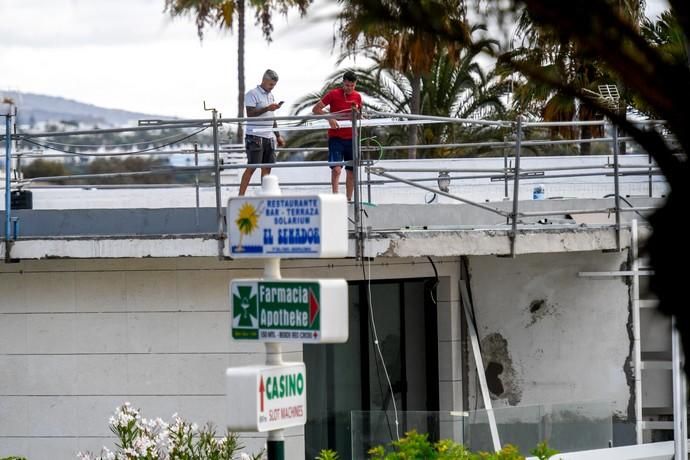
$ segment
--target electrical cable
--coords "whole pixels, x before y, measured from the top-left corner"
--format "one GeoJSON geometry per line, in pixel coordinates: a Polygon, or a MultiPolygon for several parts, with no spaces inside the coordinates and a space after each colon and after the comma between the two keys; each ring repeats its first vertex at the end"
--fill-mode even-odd
{"type": "Polygon", "coordinates": [[[437,194],[432,192],[429,192],[425,194],[425,197],[424,199],[426,204],[430,204],[434,202],[437,198],[438,196],[437,194]],[[430,199],[427,199],[426,197],[430,194],[432,195],[430,199]]]}
{"type": "Polygon", "coordinates": [[[438,286],[440,282],[438,274],[438,271],[434,262],[431,257],[432,256],[427,256],[428,261],[429,261],[432,266],[434,273],[435,279],[430,291],[431,299],[435,305],[437,305],[437,301],[434,297],[434,292],[438,286]]]}
{"type": "Polygon", "coordinates": [[[176,133],[171,135],[163,137],[150,140],[145,140],[136,142],[115,144],[75,144],[63,143],[55,141],[49,140],[45,140],[44,142],[61,146],[68,147],[120,147],[137,145],[142,144],[149,144],[175,138],[181,135],[180,133],[176,133]]]}
{"type": "MultiPolygon", "coordinates": [[[[384,397],[384,391],[381,380],[381,375],[379,361],[375,355],[374,357],[374,362],[376,370],[376,377],[379,390],[382,400],[382,407],[386,421],[386,428],[387,428],[390,440],[392,441],[394,440],[393,433],[391,429],[391,425],[388,413],[383,405],[384,397]]],[[[375,343],[374,334],[371,327],[369,328],[369,332],[372,339],[372,347],[374,347],[374,341],[375,343]]],[[[364,266],[362,263],[363,275],[366,279],[366,274],[364,270],[364,266]]],[[[370,351],[367,349],[367,353],[370,351]]],[[[370,296],[370,292],[368,295],[370,296]]]]}
{"type": "MultiPolygon", "coordinates": [[[[466,281],[467,287],[469,306],[472,324],[478,337],[479,333],[474,306],[472,300],[471,287],[469,283],[469,279],[466,281]]],[[[468,279],[469,277],[469,269],[467,261],[465,258],[461,259],[463,267],[464,273],[468,275],[468,279]]],[[[480,353],[481,351],[481,343],[480,345],[480,353]]]]}
{"type": "Polygon", "coordinates": [[[391,381],[382,352],[377,332],[373,309],[373,305],[371,293],[371,258],[367,259],[369,271],[367,272],[364,268],[364,261],[362,258],[362,268],[366,283],[367,283],[367,302],[370,315],[371,330],[374,338],[374,345],[382,365],[390,393],[391,399],[393,406],[395,422],[396,440],[400,440],[398,411],[394,392],[391,381]]]}
{"type": "Polygon", "coordinates": [[[27,138],[21,138],[22,141],[41,147],[45,149],[58,151],[79,156],[100,156],[107,157],[122,156],[138,154],[160,149],[161,148],[173,145],[195,136],[209,128],[210,127],[203,127],[195,132],[168,143],[137,151],[129,152],[104,153],[102,154],[85,154],[71,151],[50,146],[50,145],[43,144],[27,138]]]}
{"type": "MultiPolygon", "coordinates": [[[[635,206],[631,203],[625,198],[621,196],[617,197],[623,201],[627,204],[632,208],[635,206]]],[[[635,210],[634,212],[643,219],[647,220],[647,217],[643,216],[639,211],[635,210]]],[[[606,198],[615,197],[615,194],[607,194],[602,198],[606,198]]]]}
{"type": "MultiPolygon", "coordinates": [[[[370,330],[373,338],[373,344],[378,356],[373,357],[376,368],[379,390],[383,401],[384,392],[381,385],[379,364],[378,359],[380,359],[390,394],[391,400],[393,404],[395,424],[395,440],[400,440],[398,411],[392,384],[382,352],[378,336],[373,309],[373,305],[371,291],[371,258],[367,258],[368,266],[368,274],[365,269],[364,260],[362,257],[362,271],[367,287],[366,295],[370,321],[371,326],[370,330]]],[[[386,423],[391,440],[393,440],[393,434],[390,428],[390,422],[388,419],[388,413],[385,407],[382,407],[387,423],[386,423]]],[[[359,132],[358,139],[358,147],[361,147],[362,131],[361,123],[358,128],[359,132]]],[[[360,201],[362,194],[362,181],[358,181],[359,193],[360,201]]],[[[361,153],[361,148],[357,150],[361,153]]],[[[357,164],[353,167],[359,167],[357,164]]]]}
{"type": "MultiPolygon", "coordinates": [[[[379,366],[378,359],[380,359],[390,394],[391,400],[393,406],[395,422],[395,440],[400,440],[399,423],[399,417],[395,395],[380,344],[375,321],[371,291],[371,258],[367,258],[368,271],[365,269],[364,258],[362,258],[361,265],[364,279],[367,287],[366,294],[367,304],[371,327],[370,331],[373,337],[373,344],[377,355],[374,359],[377,372],[377,378],[379,386],[379,390],[383,399],[383,390],[381,386],[379,366]]],[[[361,139],[362,127],[360,123],[359,128],[358,144],[357,148],[361,153],[361,139]]],[[[393,437],[388,420],[388,412],[382,407],[386,418],[390,437],[393,441],[393,437]]],[[[361,201],[362,191],[361,184],[362,180],[358,185],[360,191],[359,195],[361,201]]],[[[356,163],[353,167],[360,167],[356,163]]]]}
{"type": "Polygon", "coordinates": [[[369,141],[373,142],[378,146],[379,152],[379,158],[372,163],[372,165],[377,163],[377,162],[382,160],[384,153],[382,144],[376,139],[376,136],[371,136],[373,137],[363,138],[362,141],[369,141]]]}

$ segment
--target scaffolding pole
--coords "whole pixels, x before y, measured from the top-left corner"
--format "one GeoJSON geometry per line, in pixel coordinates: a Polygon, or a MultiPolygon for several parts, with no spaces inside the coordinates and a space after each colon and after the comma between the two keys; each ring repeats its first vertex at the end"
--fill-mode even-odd
{"type": "Polygon", "coordinates": [[[481,354],[477,332],[474,326],[475,323],[470,314],[471,302],[465,280],[460,280],[462,307],[464,311],[467,322],[467,327],[476,368],[485,410],[486,410],[493,447],[496,453],[501,450],[501,446],[499,434],[486,379],[485,370],[481,354]]]}

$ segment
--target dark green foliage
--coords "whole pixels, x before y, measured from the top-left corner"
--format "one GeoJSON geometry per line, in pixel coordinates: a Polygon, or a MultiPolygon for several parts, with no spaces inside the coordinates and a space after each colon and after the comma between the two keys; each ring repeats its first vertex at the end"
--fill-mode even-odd
{"type": "MultiPolygon", "coordinates": [[[[399,440],[391,442],[389,446],[376,446],[369,451],[370,460],[410,460],[414,459],[435,460],[524,460],[525,458],[514,445],[505,445],[499,452],[484,452],[472,453],[462,445],[447,439],[436,442],[429,441],[427,434],[421,434],[412,430],[399,440]]],[[[540,460],[546,460],[559,452],[549,448],[546,442],[538,443],[536,448],[530,452],[540,460]]]]}

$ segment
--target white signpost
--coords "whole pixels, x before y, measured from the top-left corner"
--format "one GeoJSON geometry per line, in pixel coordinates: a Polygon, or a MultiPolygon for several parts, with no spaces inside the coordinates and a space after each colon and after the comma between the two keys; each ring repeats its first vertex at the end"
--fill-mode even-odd
{"type": "Polygon", "coordinates": [[[284,460],[285,454],[282,429],[304,424],[307,416],[306,400],[307,382],[305,363],[282,363],[281,342],[318,343],[342,343],[348,340],[348,289],[346,281],[341,279],[282,279],[280,273],[280,258],[334,258],[346,256],[348,247],[347,203],[343,195],[326,194],[303,196],[281,196],[277,177],[269,175],[263,178],[261,197],[239,197],[230,199],[227,207],[228,251],[231,258],[265,258],[264,278],[233,280],[230,285],[230,300],[232,316],[231,334],[234,340],[264,342],[266,349],[266,364],[226,369],[226,376],[229,428],[238,431],[268,432],[267,452],[269,460],[284,460]]]}
{"type": "Polygon", "coordinates": [[[232,428],[239,431],[254,431],[263,432],[291,427],[305,424],[307,415],[306,400],[306,369],[304,363],[285,363],[277,365],[249,366],[228,369],[226,373],[228,387],[227,391],[229,404],[231,408],[229,415],[229,423],[232,428]]]}

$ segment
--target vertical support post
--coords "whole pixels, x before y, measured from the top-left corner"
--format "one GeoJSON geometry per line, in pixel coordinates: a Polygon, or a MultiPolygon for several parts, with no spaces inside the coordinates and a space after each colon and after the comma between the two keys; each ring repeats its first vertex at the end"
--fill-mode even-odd
{"type": "Polygon", "coordinates": [[[217,220],[218,255],[218,259],[222,259],[224,254],[224,243],[223,220],[221,201],[220,172],[221,174],[219,150],[218,129],[218,114],[216,109],[212,109],[212,127],[213,141],[214,159],[215,173],[214,177],[217,220]]]}
{"type": "Polygon", "coordinates": [[[614,195],[615,217],[616,243],[617,250],[621,252],[621,238],[620,205],[620,199],[619,194],[620,190],[619,179],[619,166],[618,159],[619,151],[618,132],[618,128],[616,125],[612,125],[613,132],[612,136],[613,142],[614,174],[614,195]]]}
{"type": "Polygon", "coordinates": [[[509,199],[509,194],[508,196],[509,191],[508,180],[508,159],[507,148],[503,148],[503,155],[504,163],[503,161],[504,173],[504,199],[507,200],[509,199]]]}
{"type": "Polygon", "coordinates": [[[515,167],[513,171],[514,186],[513,195],[513,204],[511,238],[511,256],[515,257],[516,242],[517,234],[518,205],[519,197],[520,158],[521,154],[522,126],[522,117],[518,115],[517,124],[517,134],[515,148],[515,167]]]}
{"type": "Polygon", "coordinates": [[[648,154],[648,196],[651,198],[653,195],[653,185],[652,166],[652,159],[651,154],[648,154]]]}
{"type": "MultiPolygon", "coordinates": [[[[285,451],[283,429],[268,431],[267,448],[268,460],[285,460],[285,451]]],[[[279,365],[283,363],[281,343],[265,343],[266,357],[266,365],[279,365]]],[[[264,279],[280,279],[280,259],[276,258],[272,258],[265,261],[264,279]],[[273,276],[277,269],[277,278],[273,276]]]]}
{"type": "Polygon", "coordinates": [[[14,136],[14,149],[17,153],[16,168],[16,178],[18,181],[23,179],[21,160],[21,153],[19,147],[19,143],[17,133],[17,128],[18,110],[17,106],[14,106],[14,120],[12,124],[12,132],[14,136]]]}
{"type": "Polygon", "coordinates": [[[362,245],[361,218],[361,199],[359,187],[360,152],[359,145],[358,120],[359,114],[357,109],[354,105],[351,110],[352,133],[353,165],[354,201],[354,222],[356,242],[356,259],[359,260],[363,255],[362,245]]]}
{"type": "Polygon", "coordinates": [[[279,430],[273,430],[268,432],[267,449],[267,454],[268,460],[285,460],[285,451],[283,430],[281,429],[279,430]]]}
{"type": "Polygon", "coordinates": [[[632,320],[633,350],[633,380],[635,400],[634,405],[635,420],[636,440],[637,444],[643,444],[642,400],[642,369],[641,346],[640,314],[639,295],[639,285],[640,281],[638,253],[638,229],[637,220],[633,219],[631,223],[631,247],[632,291],[632,320]]]}
{"type": "MultiPolygon", "coordinates": [[[[369,168],[367,168],[367,199],[368,203],[372,204],[371,189],[371,174],[369,168]]],[[[371,161],[369,161],[368,165],[371,165],[371,161]]]]}
{"type": "Polygon", "coordinates": [[[11,239],[11,157],[12,153],[11,144],[11,119],[12,115],[8,112],[5,116],[5,239],[6,259],[9,259],[9,243],[11,239]]]}
{"type": "Polygon", "coordinates": [[[476,367],[485,410],[486,410],[494,450],[498,453],[501,449],[501,445],[494,413],[489,392],[482,358],[479,347],[477,332],[474,327],[474,322],[471,317],[469,312],[470,306],[469,294],[464,280],[460,280],[460,284],[462,305],[467,322],[471,345],[476,367]]]}
{"type": "MultiPolygon", "coordinates": [[[[268,460],[285,460],[285,451],[283,429],[268,431],[267,450],[268,460]]],[[[282,278],[280,270],[280,258],[269,258],[264,261],[264,266],[263,279],[268,280],[277,280],[282,278]]],[[[282,364],[282,348],[281,343],[269,343],[265,343],[266,361],[266,365],[277,365],[282,364]]],[[[267,175],[262,178],[262,184],[261,195],[270,196],[282,195],[278,182],[278,177],[271,175],[267,175]]]]}
{"type": "MultiPolygon", "coordinates": [[[[199,209],[200,205],[199,184],[199,173],[197,169],[194,176],[195,180],[195,223],[198,230],[199,224],[199,209]]],[[[197,168],[199,163],[198,160],[198,143],[194,143],[194,163],[197,168]]]]}
{"type": "Polygon", "coordinates": [[[673,411],[675,459],[687,459],[688,454],[687,443],[687,391],[686,380],[683,367],[684,360],[682,347],[680,341],[680,335],[677,329],[675,317],[672,317],[672,362],[673,384],[673,411]]]}

